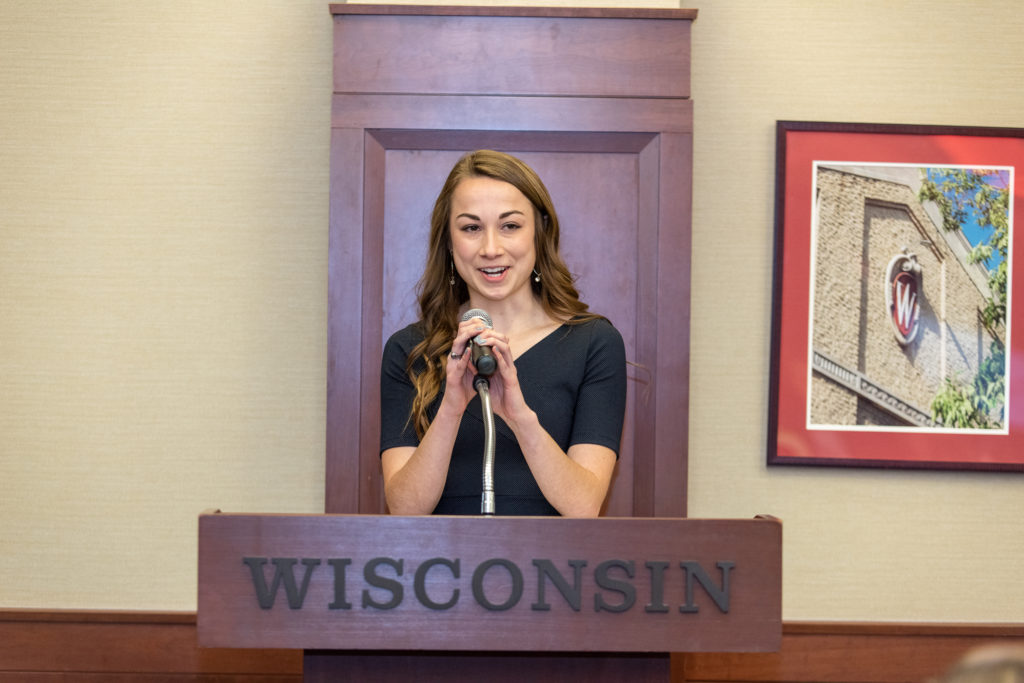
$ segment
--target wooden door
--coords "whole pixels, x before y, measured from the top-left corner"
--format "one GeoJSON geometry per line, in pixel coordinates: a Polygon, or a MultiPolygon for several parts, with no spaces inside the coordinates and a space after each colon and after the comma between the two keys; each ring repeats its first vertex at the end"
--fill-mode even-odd
{"type": "Polygon", "coordinates": [[[562,225],[562,251],[590,309],[608,317],[623,335],[630,364],[626,421],[620,458],[605,514],[613,516],[685,516],[688,393],[692,106],[689,96],[689,30],[696,13],[688,10],[610,10],[334,5],[335,51],[332,127],[329,280],[329,339],[326,512],[384,513],[379,461],[379,376],[382,345],[392,332],[417,319],[415,285],[422,272],[432,203],[453,164],[466,151],[485,147],[512,153],[534,167],[549,188],[562,225]]]}

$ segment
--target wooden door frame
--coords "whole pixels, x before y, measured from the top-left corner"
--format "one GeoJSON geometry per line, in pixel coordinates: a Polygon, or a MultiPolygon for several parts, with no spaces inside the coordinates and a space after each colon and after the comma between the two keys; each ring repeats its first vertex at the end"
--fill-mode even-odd
{"type": "Polygon", "coordinates": [[[335,5],[335,90],[332,109],[329,278],[326,512],[384,513],[379,466],[379,367],[382,332],[380,321],[383,185],[390,150],[491,148],[518,151],[627,153],[635,155],[638,170],[637,267],[633,402],[639,408],[624,437],[635,455],[632,472],[632,516],[686,516],[686,453],[688,440],[692,102],[689,98],[689,30],[696,13],[691,10],[602,10],[559,8],[503,8],[335,5]],[[516,21],[518,59],[512,63],[483,56],[470,72],[444,35],[457,35],[486,46],[506,38],[510,20],[516,21]],[[388,37],[416,35],[423,65],[403,61],[381,43],[388,37]],[[433,76],[435,69],[451,62],[459,71],[458,92],[451,92],[452,80],[433,76]],[[557,75],[530,65],[558,55],[557,75]],[[579,56],[579,34],[600,37],[579,56]],[[408,69],[423,68],[422,80],[408,69]]]}

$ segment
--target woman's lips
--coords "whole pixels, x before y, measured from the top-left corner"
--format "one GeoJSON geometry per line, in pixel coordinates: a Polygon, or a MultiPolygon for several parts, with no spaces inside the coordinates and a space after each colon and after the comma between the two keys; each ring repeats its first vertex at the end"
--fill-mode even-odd
{"type": "Polygon", "coordinates": [[[478,269],[487,280],[499,280],[507,271],[509,267],[489,267],[478,269]]]}

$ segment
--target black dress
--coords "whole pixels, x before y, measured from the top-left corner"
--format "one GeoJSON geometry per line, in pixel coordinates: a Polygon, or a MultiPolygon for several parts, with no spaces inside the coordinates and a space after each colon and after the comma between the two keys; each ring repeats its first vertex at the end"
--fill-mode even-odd
{"type": "MultiPolygon", "coordinates": [[[[553,440],[565,451],[578,442],[610,447],[618,456],[625,408],[626,388],[624,343],[618,331],[604,318],[576,324],[564,324],[519,356],[515,362],[523,396],[553,440]]],[[[405,369],[410,350],[424,338],[420,327],[415,323],[393,334],[384,347],[381,377],[381,451],[396,447],[416,447],[419,442],[409,416],[415,391],[405,369]]],[[[479,396],[473,399],[464,413],[455,442],[446,483],[434,514],[480,514],[484,439],[484,429],[479,396]]],[[[495,415],[495,513],[499,515],[558,515],[557,511],[545,500],[508,425],[495,415]]],[[[429,418],[434,419],[444,388],[428,409],[429,418]]]]}

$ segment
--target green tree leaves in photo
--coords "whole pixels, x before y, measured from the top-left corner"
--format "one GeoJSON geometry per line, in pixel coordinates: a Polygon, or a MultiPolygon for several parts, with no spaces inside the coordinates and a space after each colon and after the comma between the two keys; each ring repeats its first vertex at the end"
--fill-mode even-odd
{"type": "Polygon", "coordinates": [[[976,375],[970,383],[947,377],[943,388],[931,402],[932,418],[946,427],[988,429],[1002,427],[1004,416],[1006,391],[1005,376],[1006,351],[1003,336],[1006,324],[1007,277],[1009,225],[1009,174],[1006,170],[942,168],[926,170],[919,196],[920,201],[933,201],[941,211],[944,229],[948,231],[963,231],[972,248],[966,260],[970,264],[982,263],[989,273],[988,282],[990,293],[981,312],[981,321],[993,339],[976,375]]]}

